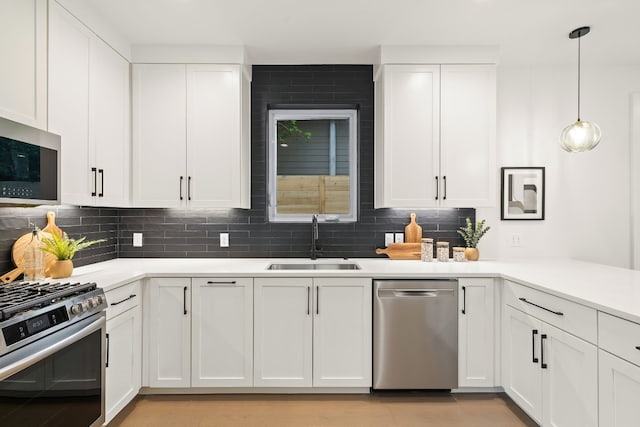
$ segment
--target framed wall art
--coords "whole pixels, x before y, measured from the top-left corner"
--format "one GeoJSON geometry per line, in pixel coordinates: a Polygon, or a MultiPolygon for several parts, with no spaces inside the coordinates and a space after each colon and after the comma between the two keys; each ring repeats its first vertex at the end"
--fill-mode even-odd
{"type": "Polygon", "coordinates": [[[545,167],[501,167],[501,220],[544,220],[545,216],[545,167]]]}

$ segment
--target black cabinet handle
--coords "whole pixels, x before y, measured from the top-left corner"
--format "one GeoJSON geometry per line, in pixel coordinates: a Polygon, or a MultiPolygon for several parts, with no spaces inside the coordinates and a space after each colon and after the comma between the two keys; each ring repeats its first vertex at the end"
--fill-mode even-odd
{"type": "Polygon", "coordinates": [[[463,303],[462,314],[466,314],[466,287],[464,286],[462,286],[463,296],[463,303]]]}
{"type": "Polygon", "coordinates": [[[92,166],[91,171],[93,175],[93,182],[94,186],[91,196],[96,196],[97,194],[97,168],[93,167],[92,166]]]}
{"type": "Polygon", "coordinates": [[[186,315],[187,315],[187,289],[189,289],[185,286],[183,289],[183,314],[186,315]]]}
{"type": "Polygon", "coordinates": [[[236,281],[207,281],[207,284],[228,284],[232,285],[236,284],[236,281]]]}
{"type": "Polygon", "coordinates": [[[104,195],[104,170],[102,169],[98,169],[98,174],[100,174],[101,180],[101,190],[99,194],[98,193],[98,197],[103,197],[104,195]]]}
{"type": "Polygon", "coordinates": [[[109,333],[107,333],[106,336],[106,362],[105,367],[108,368],[109,366],[109,362],[110,344],[109,333]]]}
{"type": "Polygon", "coordinates": [[[435,199],[438,200],[439,198],[439,180],[438,176],[435,177],[436,183],[436,194],[435,199]]]}
{"type": "Polygon", "coordinates": [[[187,191],[188,199],[190,202],[191,198],[191,176],[189,176],[188,178],[187,187],[187,191]]]}
{"type": "Polygon", "coordinates": [[[319,286],[316,286],[316,315],[319,315],[319,286]]]}
{"type": "Polygon", "coordinates": [[[636,346],[635,349],[640,351],[640,346],[636,346]]]}
{"type": "Polygon", "coordinates": [[[447,196],[447,189],[446,176],[443,176],[443,180],[444,190],[443,200],[446,200],[447,196]]]}
{"type": "Polygon", "coordinates": [[[564,315],[563,313],[559,311],[555,311],[542,306],[529,301],[525,298],[524,297],[520,297],[519,300],[524,302],[528,304],[544,310],[559,316],[563,316],[564,315]]]}
{"type": "Polygon", "coordinates": [[[548,339],[546,334],[542,334],[541,337],[541,368],[543,369],[547,369],[547,365],[544,360],[544,340],[548,339]]]}
{"type": "Polygon", "coordinates": [[[538,330],[534,330],[536,329],[532,330],[532,363],[538,363],[539,361],[539,360],[535,355],[535,338],[538,333],[538,330]]]}
{"type": "Polygon", "coordinates": [[[132,294],[128,296],[128,297],[116,302],[110,304],[111,306],[115,306],[125,302],[136,297],[136,294],[132,294]]]}
{"type": "Polygon", "coordinates": [[[179,193],[179,200],[183,201],[183,195],[182,191],[183,185],[183,176],[180,176],[179,193]]]}
{"type": "Polygon", "coordinates": [[[307,315],[310,315],[310,288],[311,287],[307,286],[307,315]]]}

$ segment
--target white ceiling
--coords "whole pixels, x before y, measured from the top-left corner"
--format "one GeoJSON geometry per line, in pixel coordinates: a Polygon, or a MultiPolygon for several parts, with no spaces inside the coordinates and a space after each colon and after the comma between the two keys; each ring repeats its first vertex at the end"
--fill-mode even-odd
{"type": "Polygon", "coordinates": [[[241,45],[246,46],[253,64],[285,63],[373,63],[378,45],[487,45],[500,46],[500,63],[567,63],[576,61],[577,41],[568,39],[568,33],[579,26],[590,25],[593,31],[582,40],[583,62],[588,63],[640,63],[640,0],[314,0],[85,0],[107,21],[132,44],[190,44],[241,45]]]}

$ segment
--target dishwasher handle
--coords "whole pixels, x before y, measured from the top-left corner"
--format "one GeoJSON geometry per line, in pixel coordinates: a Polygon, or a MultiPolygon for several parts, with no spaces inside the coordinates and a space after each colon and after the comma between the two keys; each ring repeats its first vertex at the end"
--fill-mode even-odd
{"type": "Polygon", "coordinates": [[[443,289],[378,289],[378,297],[438,297],[442,293],[454,293],[454,289],[448,289],[443,289]]]}

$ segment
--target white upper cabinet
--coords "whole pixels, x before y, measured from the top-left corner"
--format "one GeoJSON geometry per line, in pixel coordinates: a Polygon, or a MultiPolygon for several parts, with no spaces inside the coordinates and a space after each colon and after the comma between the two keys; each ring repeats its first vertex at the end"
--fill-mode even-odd
{"type": "Polygon", "coordinates": [[[79,21],[55,2],[51,2],[49,20],[49,130],[61,136],[62,201],[69,204],[107,206],[127,206],[129,202],[129,150],[130,146],[129,129],[129,63],[79,21]]]}
{"type": "Polygon", "coordinates": [[[495,205],[496,134],[496,74],[494,65],[442,65],[441,70],[440,164],[440,174],[442,178],[442,207],[485,207],[495,205]]]}
{"type": "Polygon", "coordinates": [[[133,69],[133,201],[136,206],[165,207],[233,207],[248,208],[250,202],[249,80],[245,76],[240,65],[212,64],[199,65],[171,64],[134,64],[133,69]]]}
{"type": "Polygon", "coordinates": [[[392,65],[381,65],[376,81],[375,96],[376,117],[375,152],[376,173],[375,180],[375,207],[418,208],[443,207],[486,207],[495,205],[495,91],[495,65],[392,65]]]}
{"type": "Polygon", "coordinates": [[[47,130],[47,0],[1,0],[0,5],[0,28],[2,28],[2,37],[0,37],[0,57],[2,61],[0,68],[0,116],[45,130],[47,130]]]}

